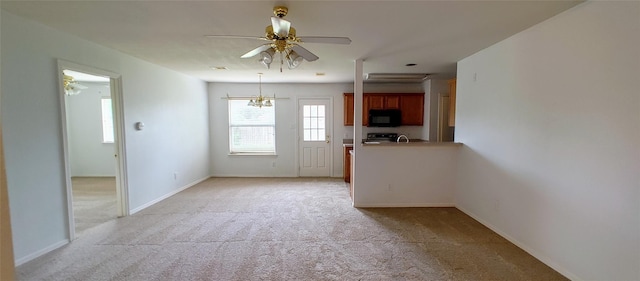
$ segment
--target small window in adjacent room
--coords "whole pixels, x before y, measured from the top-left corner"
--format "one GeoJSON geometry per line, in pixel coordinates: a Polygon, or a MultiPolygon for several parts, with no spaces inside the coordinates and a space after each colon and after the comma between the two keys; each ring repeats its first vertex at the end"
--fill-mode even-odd
{"type": "Polygon", "coordinates": [[[112,102],[111,98],[101,98],[101,102],[102,124],[102,131],[103,143],[114,143],[114,131],[112,107],[112,102]]]}
{"type": "Polygon", "coordinates": [[[229,112],[229,146],[230,154],[264,154],[273,155],[276,153],[275,148],[275,102],[272,101],[273,106],[267,107],[256,107],[247,105],[248,101],[244,100],[228,100],[229,112]]]}

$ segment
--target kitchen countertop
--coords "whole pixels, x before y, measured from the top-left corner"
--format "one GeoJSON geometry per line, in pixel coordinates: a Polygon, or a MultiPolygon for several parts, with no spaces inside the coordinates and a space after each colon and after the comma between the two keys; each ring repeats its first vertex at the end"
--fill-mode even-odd
{"type": "Polygon", "coordinates": [[[425,146],[461,146],[462,144],[463,143],[449,142],[431,142],[423,140],[409,140],[411,141],[407,143],[405,142],[391,142],[369,143],[363,143],[362,145],[367,147],[372,146],[397,147],[408,146],[413,147],[420,146],[424,147],[425,146]]]}
{"type": "Polygon", "coordinates": [[[343,147],[353,147],[353,139],[343,139],[343,147]]]}
{"type": "MultiPolygon", "coordinates": [[[[362,146],[420,146],[459,146],[463,143],[449,142],[430,142],[425,140],[419,139],[410,139],[409,143],[403,142],[398,143],[396,142],[381,142],[363,143],[362,146]]],[[[343,147],[353,147],[353,139],[343,139],[343,147]]]]}

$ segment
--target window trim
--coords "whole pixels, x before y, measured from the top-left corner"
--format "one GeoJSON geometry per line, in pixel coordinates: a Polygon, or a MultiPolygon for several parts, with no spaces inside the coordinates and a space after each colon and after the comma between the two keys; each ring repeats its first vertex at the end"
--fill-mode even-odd
{"type": "Polygon", "coordinates": [[[260,153],[256,152],[235,152],[231,153],[231,152],[226,155],[231,156],[271,156],[278,156],[275,152],[271,153],[271,152],[260,153]]]}
{"type": "Polygon", "coordinates": [[[115,126],[113,110],[113,99],[109,96],[104,96],[100,98],[100,106],[101,112],[100,110],[101,118],[101,142],[104,144],[114,144],[115,142],[115,126]],[[103,104],[105,100],[109,100],[110,104],[110,106],[111,112],[110,110],[111,119],[112,139],[111,141],[105,139],[106,135],[105,134],[105,115],[104,104],[103,104]]]}

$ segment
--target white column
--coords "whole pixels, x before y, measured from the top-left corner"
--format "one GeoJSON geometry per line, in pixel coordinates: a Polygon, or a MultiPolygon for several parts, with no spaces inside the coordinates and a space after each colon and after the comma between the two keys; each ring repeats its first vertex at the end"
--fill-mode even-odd
{"type": "MultiPolygon", "coordinates": [[[[363,89],[363,60],[358,58],[355,62],[354,85],[354,122],[353,129],[354,127],[353,142],[353,151],[357,156],[362,150],[362,127],[363,89]]],[[[353,157],[352,164],[356,169],[352,169],[353,173],[351,175],[351,183],[353,186],[353,205],[356,206],[357,196],[357,174],[358,176],[357,170],[358,157],[353,157]]]]}

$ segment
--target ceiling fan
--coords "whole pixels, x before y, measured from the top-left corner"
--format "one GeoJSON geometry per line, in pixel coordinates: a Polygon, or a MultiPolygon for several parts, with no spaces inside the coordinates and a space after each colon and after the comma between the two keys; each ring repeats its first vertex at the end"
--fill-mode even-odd
{"type": "Polygon", "coordinates": [[[259,55],[259,62],[269,69],[276,53],[280,53],[280,70],[282,73],[282,66],[286,60],[289,69],[294,69],[300,65],[303,59],[310,62],[320,58],[308,50],[299,45],[301,43],[313,43],[342,44],[347,45],[351,43],[351,39],[347,37],[332,37],[310,36],[297,37],[296,30],[292,27],[290,22],[284,19],[288,12],[288,8],[283,6],[276,6],[273,10],[275,17],[271,17],[271,25],[266,27],[266,33],[264,37],[225,35],[206,35],[206,37],[212,38],[255,39],[269,42],[254,49],[241,56],[241,58],[249,58],[259,55]]]}
{"type": "Polygon", "coordinates": [[[73,95],[77,95],[79,94],[81,90],[87,89],[89,87],[80,84],[76,81],[74,79],[72,76],[64,74],[63,77],[63,87],[65,91],[65,94],[70,96],[73,95]]]}

